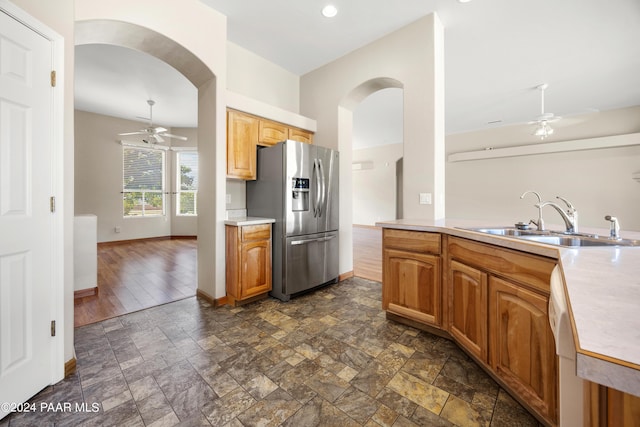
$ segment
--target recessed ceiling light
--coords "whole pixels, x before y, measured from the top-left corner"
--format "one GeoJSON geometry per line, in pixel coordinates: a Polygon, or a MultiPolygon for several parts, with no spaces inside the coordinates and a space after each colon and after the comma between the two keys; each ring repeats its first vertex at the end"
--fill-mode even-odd
{"type": "Polygon", "coordinates": [[[458,0],[459,3],[468,3],[472,0],[458,0]]]}
{"type": "Polygon", "coordinates": [[[325,6],[322,10],[322,15],[328,18],[334,17],[336,16],[338,11],[336,7],[335,6],[330,4],[330,5],[325,6]]]}

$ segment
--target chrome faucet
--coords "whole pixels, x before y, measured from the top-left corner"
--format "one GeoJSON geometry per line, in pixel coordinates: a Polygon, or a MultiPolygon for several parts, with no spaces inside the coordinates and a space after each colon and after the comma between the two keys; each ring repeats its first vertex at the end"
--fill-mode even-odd
{"type": "Polygon", "coordinates": [[[565,211],[562,207],[555,203],[550,201],[539,203],[535,205],[540,209],[546,206],[550,206],[554,208],[560,214],[562,218],[565,223],[567,233],[578,233],[578,212],[570,202],[564,198],[556,195],[556,198],[562,200],[566,204],[568,209],[565,211]]]}
{"type": "Polygon", "coordinates": [[[538,205],[542,203],[542,199],[539,193],[535,191],[531,190],[526,190],[520,197],[522,200],[527,194],[531,193],[535,195],[538,199],[538,204],[535,205],[538,209],[538,220],[536,221],[532,219],[531,218],[530,223],[532,223],[537,226],[538,231],[544,231],[545,229],[544,221],[542,217],[542,207],[538,205]]]}
{"type": "Polygon", "coordinates": [[[620,229],[619,222],[617,218],[610,215],[608,215],[604,217],[605,220],[610,221],[610,238],[615,239],[619,239],[619,233],[620,229]]]}

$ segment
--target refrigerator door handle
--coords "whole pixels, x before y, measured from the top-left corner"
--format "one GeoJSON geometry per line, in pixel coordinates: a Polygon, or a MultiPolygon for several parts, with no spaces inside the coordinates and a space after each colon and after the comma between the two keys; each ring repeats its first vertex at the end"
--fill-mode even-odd
{"type": "Polygon", "coordinates": [[[319,174],[321,181],[321,195],[318,216],[321,217],[325,209],[326,205],[326,186],[324,170],[322,159],[318,159],[319,169],[319,174]]]}
{"type": "Polygon", "coordinates": [[[314,242],[323,241],[323,239],[322,238],[318,238],[316,239],[310,239],[293,241],[289,244],[292,246],[294,246],[306,244],[314,242]]]}
{"type": "Polygon", "coordinates": [[[314,159],[313,174],[314,174],[316,191],[315,199],[314,204],[314,217],[318,217],[320,215],[321,193],[321,180],[320,167],[318,159],[314,159]]]}
{"type": "Polygon", "coordinates": [[[334,235],[326,237],[311,239],[300,240],[292,241],[289,245],[294,246],[306,244],[314,242],[325,242],[333,239],[337,236],[334,235]]]}

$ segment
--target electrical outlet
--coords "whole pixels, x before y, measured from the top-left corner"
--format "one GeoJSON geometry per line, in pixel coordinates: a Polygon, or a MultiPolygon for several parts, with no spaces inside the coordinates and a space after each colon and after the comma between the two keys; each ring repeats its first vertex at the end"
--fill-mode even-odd
{"type": "Polygon", "coordinates": [[[228,194],[226,196],[226,204],[231,204],[231,196],[232,195],[228,194]]]}
{"type": "Polygon", "coordinates": [[[419,203],[425,205],[430,205],[432,202],[432,197],[431,193],[419,193],[419,203]]]}
{"type": "Polygon", "coordinates": [[[114,232],[116,233],[120,233],[121,231],[121,227],[119,226],[115,226],[114,228],[114,232]]]}

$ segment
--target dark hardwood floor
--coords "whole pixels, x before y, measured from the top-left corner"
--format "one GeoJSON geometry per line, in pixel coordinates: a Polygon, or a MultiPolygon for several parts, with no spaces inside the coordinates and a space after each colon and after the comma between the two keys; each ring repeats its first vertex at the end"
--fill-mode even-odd
{"type": "Polygon", "coordinates": [[[124,314],[182,299],[195,295],[197,284],[197,266],[196,262],[197,240],[189,238],[170,239],[166,238],[104,243],[98,244],[98,295],[75,298],[74,324],[76,327],[100,321],[124,314]]]}
{"type": "Polygon", "coordinates": [[[353,225],[353,265],[354,276],[376,281],[382,282],[382,229],[379,227],[360,225],[353,225]]]}

